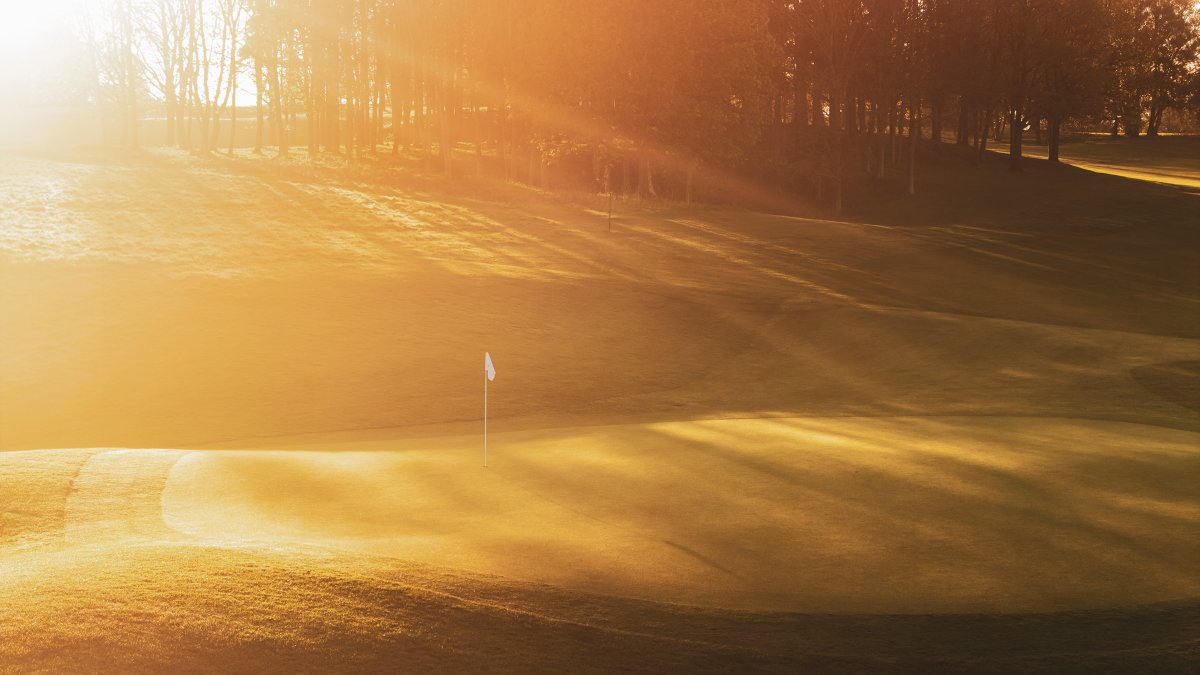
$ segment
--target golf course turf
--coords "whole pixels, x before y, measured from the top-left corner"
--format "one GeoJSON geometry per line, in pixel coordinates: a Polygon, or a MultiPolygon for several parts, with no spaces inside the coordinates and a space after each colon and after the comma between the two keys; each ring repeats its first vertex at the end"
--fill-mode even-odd
{"type": "Polygon", "coordinates": [[[0,155],[0,543],[0,670],[635,670],[1192,670],[1200,663],[1200,201],[1187,157],[1106,174],[1027,158],[1025,174],[1009,175],[999,157],[973,168],[949,150],[927,160],[916,197],[874,200],[837,221],[706,206],[616,200],[612,233],[601,197],[557,196],[486,180],[453,182],[383,165],[349,167],[246,155],[200,158],[174,152],[0,155]],[[489,388],[489,466],[482,466],[483,352],[498,371],[489,388]]]}

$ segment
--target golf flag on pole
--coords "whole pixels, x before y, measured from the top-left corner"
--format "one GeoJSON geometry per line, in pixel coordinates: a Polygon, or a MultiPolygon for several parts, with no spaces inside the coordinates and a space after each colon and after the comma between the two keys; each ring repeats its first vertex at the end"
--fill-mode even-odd
{"type": "Polygon", "coordinates": [[[485,370],[484,393],[483,422],[483,466],[487,467],[487,388],[488,382],[494,380],[495,376],[495,369],[489,353],[485,351],[485,355],[484,366],[485,370]]]}

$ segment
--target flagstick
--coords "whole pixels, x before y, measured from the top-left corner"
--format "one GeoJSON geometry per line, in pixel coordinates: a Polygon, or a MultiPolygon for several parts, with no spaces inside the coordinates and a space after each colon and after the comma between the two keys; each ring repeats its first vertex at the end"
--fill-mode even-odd
{"type": "Polygon", "coordinates": [[[484,457],[483,466],[487,468],[487,403],[488,375],[486,368],[484,371],[484,426],[483,445],[484,457]]]}

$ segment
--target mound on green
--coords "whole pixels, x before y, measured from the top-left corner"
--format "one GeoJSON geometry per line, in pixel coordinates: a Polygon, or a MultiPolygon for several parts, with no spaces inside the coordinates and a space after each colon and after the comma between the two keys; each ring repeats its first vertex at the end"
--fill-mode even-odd
{"type": "Polygon", "coordinates": [[[829,613],[1032,612],[1134,605],[1200,596],[1200,546],[1187,540],[1200,521],[1200,501],[1190,486],[1200,471],[1200,434],[1142,425],[1052,418],[971,417],[807,418],[778,417],[556,429],[492,434],[489,467],[481,467],[479,435],[400,441],[379,432],[374,439],[298,439],[292,451],[210,451],[189,453],[175,464],[162,496],[163,516],[173,529],[214,543],[315,544],[596,593],[723,608],[829,613]]]}

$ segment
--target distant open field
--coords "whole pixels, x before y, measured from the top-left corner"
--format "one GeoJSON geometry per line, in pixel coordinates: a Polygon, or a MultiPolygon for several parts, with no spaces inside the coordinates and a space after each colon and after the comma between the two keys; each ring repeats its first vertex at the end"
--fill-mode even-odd
{"type": "Polygon", "coordinates": [[[1000,157],[974,169],[950,152],[928,160],[915,198],[873,202],[839,221],[616,199],[610,233],[605,200],[468,180],[454,182],[390,168],[165,152],[0,155],[0,598],[0,670],[188,669],[667,670],[1193,669],[1200,652],[1200,191],[1200,167],[1185,151],[1140,155],[1140,146],[1064,145],[1071,167],[1029,160],[1024,175],[1009,175],[1000,157]],[[489,386],[489,467],[481,467],[482,352],[495,357],[498,376],[489,386]],[[1105,174],[1085,170],[1083,161],[1122,168],[1105,174]]]}

